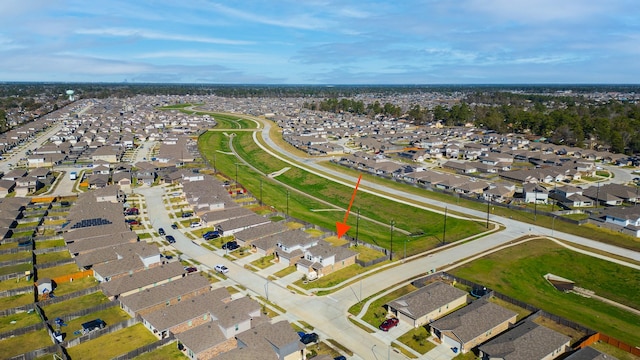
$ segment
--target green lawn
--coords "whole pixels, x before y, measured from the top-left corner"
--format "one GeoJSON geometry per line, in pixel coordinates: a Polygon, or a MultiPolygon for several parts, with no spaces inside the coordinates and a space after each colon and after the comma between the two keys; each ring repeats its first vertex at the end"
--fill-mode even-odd
{"type": "Polygon", "coordinates": [[[189,359],[177,348],[177,342],[163,346],[153,351],[136,357],[135,360],[166,360],[189,359]]]}
{"type": "Polygon", "coordinates": [[[389,302],[394,300],[399,297],[407,294],[418,289],[414,286],[410,284],[405,286],[381,297],[371,303],[366,313],[362,318],[362,320],[376,327],[378,327],[382,321],[386,318],[387,312],[383,305],[389,302]]]}
{"type": "Polygon", "coordinates": [[[570,293],[566,294],[556,290],[542,277],[548,272],[575,281],[576,285],[593,291],[599,295],[635,308],[640,308],[640,273],[636,270],[567,250],[549,241],[540,240],[530,242],[498,252],[464,265],[452,271],[453,274],[485,285],[497,291],[533,305],[546,311],[563,317],[631,344],[640,345],[640,317],[602,302],[570,293]]]}
{"type": "Polygon", "coordinates": [[[53,278],[64,275],[71,274],[75,273],[80,271],[76,263],[70,263],[68,264],[62,265],[44,269],[38,270],[38,278],[53,278]]]}
{"type": "Polygon", "coordinates": [[[82,335],[83,334],[73,334],[77,330],[81,330],[83,323],[96,319],[101,319],[108,325],[112,325],[131,318],[128,314],[117,306],[114,306],[107,309],[95,312],[72,320],[68,322],[66,327],[62,327],[61,330],[65,335],[65,340],[71,340],[82,335]]]}
{"type": "Polygon", "coordinates": [[[21,328],[41,322],[42,320],[35,310],[29,313],[27,312],[18,313],[6,316],[0,317],[0,333],[11,331],[16,329],[21,328]]]}
{"type": "Polygon", "coordinates": [[[35,245],[37,250],[38,249],[45,248],[62,247],[66,245],[66,243],[63,239],[59,239],[57,240],[38,241],[37,240],[35,245]]]}
{"type": "MultiPolygon", "coordinates": [[[[9,309],[26,305],[34,303],[34,292],[26,293],[11,296],[1,297],[0,300],[0,310],[9,309]]],[[[18,287],[23,287],[26,283],[22,283],[22,286],[18,287]]],[[[12,282],[14,281],[9,281],[12,282]]]]}
{"type": "Polygon", "coordinates": [[[109,302],[109,299],[100,291],[98,291],[93,293],[46,306],[43,309],[44,313],[49,319],[69,314],[81,310],[93,307],[94,306],[109,302]]]}
{"type": "Polygon", "coordinates": [[[131,327],[125,328],[110,334],[107,334],[68,349],[69,356],[73,359],[94,360],[109,359],[157,341],[157,338],[152,334],[141,324],[138,324],[131,327]]]}
{"type": "MultiPolygon", "coordinates": [[[[247,166],[238,166],[238,178],[240,183],[254,194],[260,194],[260,181],[262,177],[263,201],[286,213],[288,204],[289,214],[296,218],[319,225],[327,229],[335,229],[335,221],[342,220],[345,211],[310,211],[314,209],[328,209],[330,205],[316,199],[320,199],[344,208],[347,207],[353,190],[353,186],[343,186],[294,167],[277,177],[278,181],[263,177],[247,166]],[[285,189],[280,182],[300,190],[305,194],[285,189]]],[[[443,230],[444,219],[443,215],[401,204],[359,191],[352,208],[361,208],[361,217],[359,227],[359,239],[390,248],[390,221],[395,219],[395,230],[393,236],[396,253],[403,245],[407,236],[401,230],[414,233],[419,232],[423,234],[419,237],[412,237],[407,244],[407,254],[413,254],[434,248],[440,243],[443,230]],[[379,222],[372,222],[365,219],[370,218],[379,222]]],[[[234,147],[241,157],[265,173],[275,172],[290,165],[272,157],[260,149],[253,141],[249,132],[238,132],[233,140],[234,147]]],[[[216,166],[222,172],[235,175],[237,158],[217,151],[230,152],[228,138],[219,132],[208,132],[200,137],[199,146],[202,154],[212,162],[214,153],[216,153],[216,166]]],[[[479,223],[447,217],[447,241],[454,241],[476,234],[485,228],[479,223]]],[[[350,216],[347,223],[352,227],[349,234],[355,236],[356,216],[350,216]]]]}
{"type": "Polygon", "coordinates": [[[0,340],[0,359],[6,359],[24,353],[53,345],[53,343],[45,327],[44,329],[32,332],[22,335],[0,340]]]}
{"type": "Polygon", "coordinates": [[[54,252],[37,255],[36,256],[36,263],[39,264],[43,264],[71,258],[71,256],[68,251],[64,251],[54,252]]]}
{"type": "Polygon", "coordinates": [[[0,254],[0,262],[18,260],[25,259],[29,259],[33,256],[31,251],[22,251],[20,252],[14,253],[0,254]]]}
{"type": "Polygon", "coordinates": [[[319,278],[316,280],[305,283],[301,280],[294,282],[295,285],[304,289],[325,288],[331,287],[345,282],[351,279],[355,276],[366,271],[367,271],[388,263],[388,260],[375,265],[365,268],[357,264],[354,264],[319,278]]]}
{"type": "Polygon", "coordinates": [[[31,271],[33,267],[31,263],[22,263],[22,264],[0,267],[0,275],[5,275],[9,274],[18,273],[24,274],[25,271],[31,271]]]}
{"type": "Polygon", "coordinates": [[[276,256],[273,254],[271,255],[265,256],[251,262],[251,266],[252,265],[260,269],[265,269],[275,264],[272,262],[276,256]]]}
{"type": "Polygon", "coordinates": [[[424,326],[422,326],[411,330],[397,338],[397,342],[398,341],[408,346],[421,354],[424,354],[437,346],[428,339],[430,335],[424,326]]]}

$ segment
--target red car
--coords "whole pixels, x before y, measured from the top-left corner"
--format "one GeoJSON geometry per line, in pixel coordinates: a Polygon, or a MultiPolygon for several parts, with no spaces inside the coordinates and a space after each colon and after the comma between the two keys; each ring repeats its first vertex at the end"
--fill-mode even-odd
{"type": "Polygon", "coordinates": [[[399,321],[397,318],[389,318],[391,319],[386,319],[379,327],[380,329],[384,331],[388,331],[392,328],[398,325],[399,321]]]}

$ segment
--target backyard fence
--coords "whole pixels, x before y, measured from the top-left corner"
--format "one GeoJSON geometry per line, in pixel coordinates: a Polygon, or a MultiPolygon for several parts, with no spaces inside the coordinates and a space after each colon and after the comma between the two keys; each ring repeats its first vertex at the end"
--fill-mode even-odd
{"type": "Polygon", "coordinates": [[[92,331],[85,335],[79,337],[67,342],[63,342],[63,346],[66,348],[70,348],[91,340],[95,339],[103,335],[111,333],[128,327],[133,326],[139,323],[139,318],[132,318],[101,329],[92,331]]]}
{"type": "Polygon", "coordinates": [[[152,351],[156,349],[176,341],[173,333],[170,333],[168,337],[164,338],[153,343],[136,349],[127,353],[113,358],[112,360],[126,360],[133,359],[141,355],[152,351]]]}

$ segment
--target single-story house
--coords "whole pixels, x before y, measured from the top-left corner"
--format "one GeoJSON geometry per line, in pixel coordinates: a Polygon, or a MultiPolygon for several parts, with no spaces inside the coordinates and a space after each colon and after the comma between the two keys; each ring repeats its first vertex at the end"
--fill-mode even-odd
{"type": "Polygon", "coordinates": [[[397,318],[401,321],[406,322],[416,328],[428,323],[445,315],[467,302],[467,293],[448,284],[437,281],[396,299],[386,304],[389,313],[397,318]]]}
{"type": "Polygon", "coordinates": [[[508,329],[510,325],[515,324],[517,313],[502,307],[496,304],[483,299],[479,299],[458,310],[435,321],[430,324],[431,332],[434,336],[438,337],[441,342],[453,348],[457,348],[462,353],[466,353],[476,346],[508,329]]]}

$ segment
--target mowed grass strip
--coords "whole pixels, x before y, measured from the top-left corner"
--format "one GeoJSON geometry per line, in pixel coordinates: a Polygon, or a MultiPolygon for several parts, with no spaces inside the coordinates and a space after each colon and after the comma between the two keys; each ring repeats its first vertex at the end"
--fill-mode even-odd
{"type": "Polygon", "coordinates": [[[103,335],[97,338],[67,349],[69,356],[73,359],[94,360],[109,359],[157,341],[158,339],[141,324],[136,325],[108,334],[103,335]]]}
{"type": "Polygon", "coordinates": [[[597,300],[570,293],[562,293],[549,284],[543,277],[548,272],[574,281],[577,286],[592,290],[598,295],[635,308],[640,308],[640,273],[636,270],[568,250],[548,240],[535,240],[527,243],[512,247],[471,262],[451,271],[455,275],[479,283],[504,294],[580,324],[628,343],[636,345],[640,343],[640,316],[628,312],[597,300]]]}
{"type": "MultiPolygon", "coordinates": [[[[331,208],[331,205],[315,200],[320,199],[343,209],[347,208],[353,191],[353,187],[341,185],[299,169],[270,156],[259,148],[252,140],[251,133],[237,132],[233,139],[234,148],[242,158],[262,172],[268,174],[290,166],[290,169],[278,176],[277,180],[304,193],[289,191],[276,181],[263,177],[242,163],[236,167],[238,160],[235,156],[222,153],[230,151],[228,137],[218,132],[208,132],[200,137],[199,145],[202,154],[213,164],[213,154],[216,154],[216,167],[234,179],[237,170],[239,182],[251,191],[255,196],[259,197],[262,177],[262,200],[283,212],[287,212],[287,202],[290,215],[329,229],[335,228],[335,222],[343,218],[344,210],[316,212],[312,210],[331,208]]],[[[370,194],[359,192],[351,210],[360,209],[361,215],[358,238],[364,241],[377,244],[386,248],[391,248],[390,221],[394,220],[396,231],[393,235],[395,251],[404,250],[405,242],[408,255],[431,249],[437,246],[441,241],[444,230],[444,216],[439,214],[405,205],[370,194]],[[422,234],[411,238],[400,230],[422,234]],[[366,221],[365,217],[378,222],[366,221]]],[[[455,241],[478,233],[484,229],[481,223],[447,217],[447,241],[455,241]]],[[[356,217],[354,213],[348,219],[348,223],[352,228],[348,234],[355,237],[356,217]]]]}

